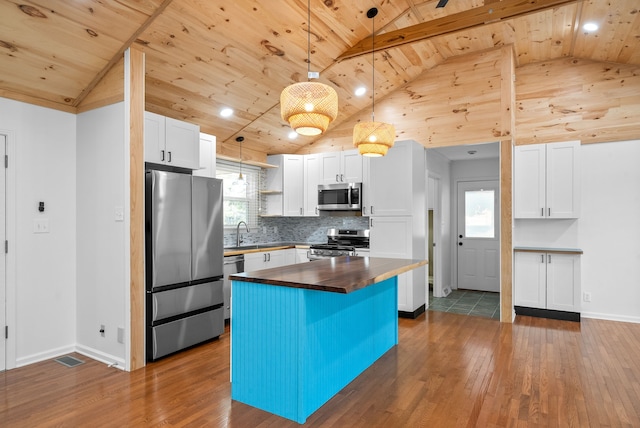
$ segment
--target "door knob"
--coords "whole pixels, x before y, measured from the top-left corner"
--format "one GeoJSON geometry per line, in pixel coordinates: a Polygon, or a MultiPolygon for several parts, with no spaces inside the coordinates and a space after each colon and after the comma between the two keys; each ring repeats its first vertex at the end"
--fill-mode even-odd
{"type": "Polygon", "coordinates": [[[463,238],[463,235],[459,235],[459,238],[463,238]]]}
{"type": "Polygon", "coordinates": [[[458,245],[461,246],[464,244],[461,242],[459,242],[458,245]]]}

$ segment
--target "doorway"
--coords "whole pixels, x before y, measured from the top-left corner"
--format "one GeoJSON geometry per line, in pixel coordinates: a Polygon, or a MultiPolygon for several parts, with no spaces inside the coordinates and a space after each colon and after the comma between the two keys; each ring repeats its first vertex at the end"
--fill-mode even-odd
{"type": "Polygon", "coordinates": [[[427,179],[427,196],[427,220],[428,234],[427,243],[428,265],[428,288],[426,294],[428,297],[430,290],[435,297],[444,297],[451,291],[450,287],[444,284],[442,272],[443,266],[442,262],[443,258],[442,231],[442,212],[441,183],[440,176],[429,171],[427,179]]]}
{"type": "Polygon", "coordinates": [[[457,184],[457,277],[458,289],[495,292],[500,292],[499,261],[500,247],[498,215],[499,211],[499,184],[497,180],[485,180],[481,181],[462,181],[457,184]]]}
{"type": "MultiPolygon", "coordinates": [[[[6,251],[6,246],[0,258],[0,326],[3,326],[2,330],[8,325],[7,320],[7,305],[6,280],[7,274],[6,251]]],[[[6,165],[5,161],[5,166],[0,174],[0,242],[3,246],[7,242],[6,233],[6,226],[7,222],[6,213],[6,165]]],[[[5,332],[0,332],[0,371],[6,370],[7,340],[5,332]]],[[[0,159],[4,160],[7,153],[7,136],[0,134],[0,159]]]]}

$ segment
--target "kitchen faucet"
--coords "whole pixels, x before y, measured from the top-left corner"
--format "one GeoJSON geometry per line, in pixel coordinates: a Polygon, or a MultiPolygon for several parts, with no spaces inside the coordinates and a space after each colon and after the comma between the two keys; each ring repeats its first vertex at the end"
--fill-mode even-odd
{"type": "Polygon", "coordinates": [[[247,233],[249,233],[249,229],[247,224],[245,221],[241,221],[237,224],[236,231],[236,247],[239,247],[242,242],[241,236],[239,231],[240,225],[244,223],[246,228],[247,233]]]}

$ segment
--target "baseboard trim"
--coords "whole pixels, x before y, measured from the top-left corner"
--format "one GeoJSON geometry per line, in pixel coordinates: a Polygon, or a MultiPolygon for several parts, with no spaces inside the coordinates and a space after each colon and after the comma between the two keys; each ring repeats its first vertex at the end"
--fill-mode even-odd
{"type": "Polygon", "coordinates": [[[514,306],[515,311],[516,315],[521,315],[537,317],[571,321],[580,322],[581,314],[579,313],[545,309],[534,308],[518,306],[514,306]]]}
{"type": "Polygon", "coordinates": [[[582,312],[581,315],[582,318],[587,318],[604,320],[621,322],[632,323],[640,323],[640,317],[634,316],[619,315],[613,314],[608,314],[592,312],[582,312]]]}
{"type": "Polygon", "coordinates": [[[424,304],[423,304],[412,312],[406,311],[398,311],[398,315],[400,318],[404,318],[415,319],[419,316],[424,313],[426,309],[426,305],[424,304]]]}

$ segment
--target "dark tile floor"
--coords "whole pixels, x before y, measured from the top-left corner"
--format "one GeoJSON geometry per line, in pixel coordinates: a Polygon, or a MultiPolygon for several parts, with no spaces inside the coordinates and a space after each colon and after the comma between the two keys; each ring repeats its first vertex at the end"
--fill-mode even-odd
{"type": "Polygon", "coordinates": [[[433,296],[432,289],[429,292],[429,310],[448,312],[499,319],[500,315],[499,307],[500,303],[500,297],[499,293],[468,290],[454,290],[446,297],[437,298],[433,296]]]}

